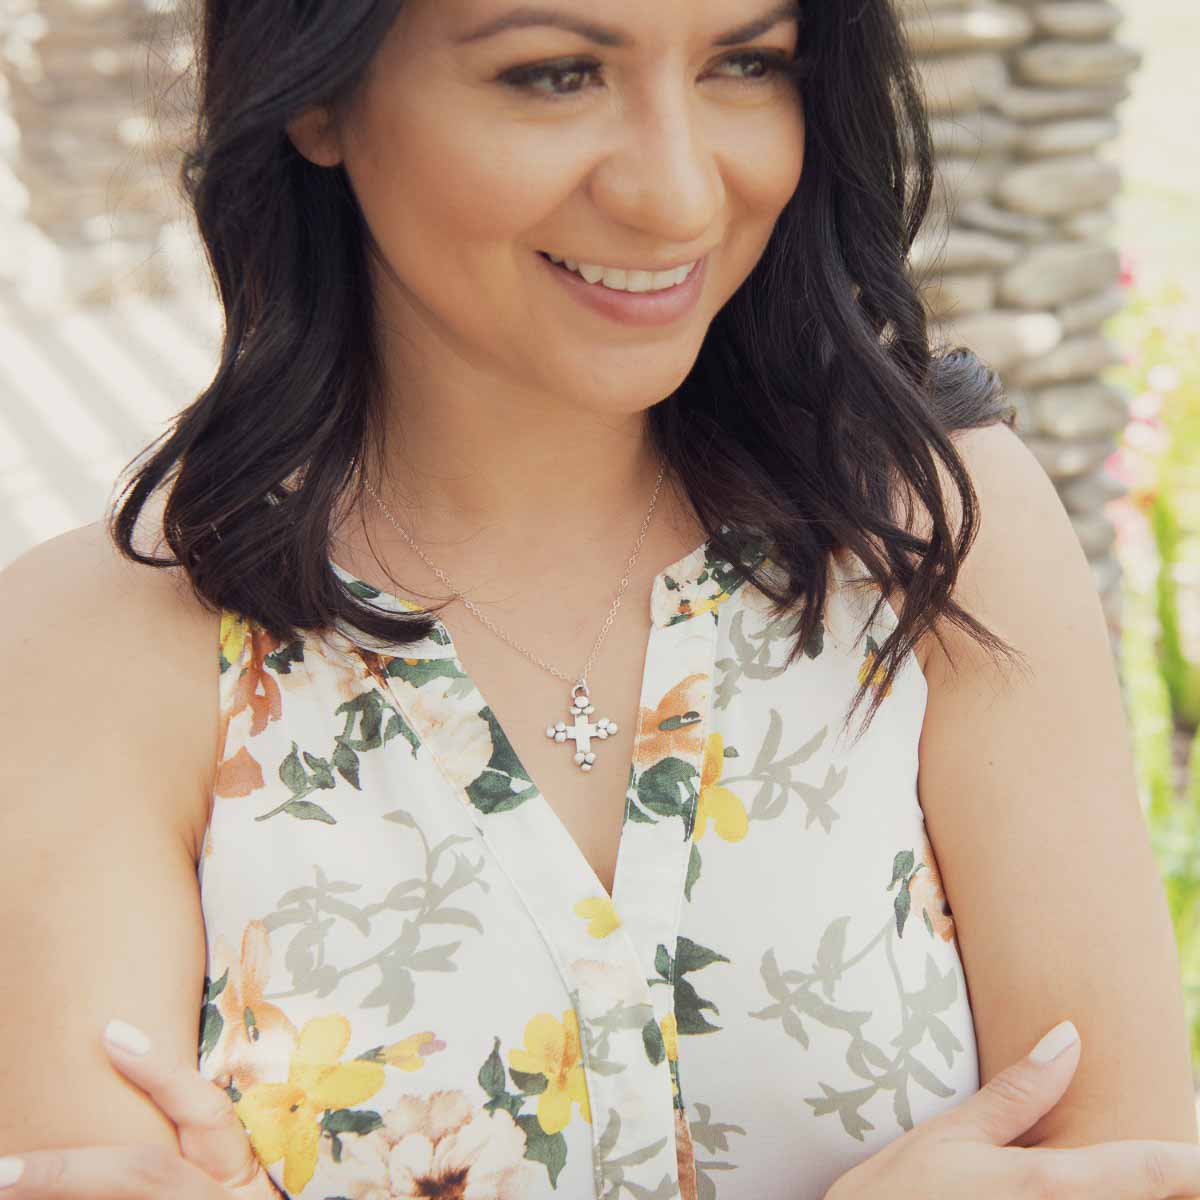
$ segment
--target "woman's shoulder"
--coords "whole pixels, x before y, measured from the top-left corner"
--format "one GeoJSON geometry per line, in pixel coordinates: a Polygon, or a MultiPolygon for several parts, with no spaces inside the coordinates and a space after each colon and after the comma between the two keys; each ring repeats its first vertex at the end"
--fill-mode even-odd
{"type": "Polygon", "coordinates": [[[156,760],[174,781],[171,817],[197,849],[206,820],[219,732],[218,691],[220,634],[223,614],[207,608],[194,594],[182,567],[153,568],[127,559],[114,545],[102,520],[70,530],[33,547],[0,570],[0,615],[10,655],[6,684],[0,684],[0,724],[18,721],[20,712],[39,707],[29,718],[59,731],[46,737],[70,738],[73,743],[102,743],[144,763],[156,760]]]}

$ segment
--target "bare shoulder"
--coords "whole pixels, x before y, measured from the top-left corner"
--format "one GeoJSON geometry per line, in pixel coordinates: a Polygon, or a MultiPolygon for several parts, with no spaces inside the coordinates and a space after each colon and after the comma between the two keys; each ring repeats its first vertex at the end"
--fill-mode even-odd
{"type": "Polygon", "coordinates": [[[123,560],[99,523],[71,531],[31,549],[0,572],[0,621],[6,633],[5,670],[0,678],[0,783],[0,958],[0,1060],[21,1084],[20,1105],[0,1105],[0,1154],[55,1147],[149,1143],[177,1148],[175,1129],[148,1097],[117,1074],[101,1048],[101,1031],[116,1016],[143,1028],[169,1058],[195,1063],[206,950],[197,863],[198,841],[204,825],[219,721],[218,615],[205,612],[177,574],[123,560]]]}
{"type": "MultiPolygon", "coordinates": [[[[980,610],[1003,608],[995,599],[1007,589],[1020,592],[1021,577],[1010,573],[1028,547],[1027,538],[1035,538],[1051,559],[1059,552],[1076,555],[1076,567],[1084,559],[1069,519],[1051,479],[1017,433],[1002,423],[955,431],[950,437],[975,494],[976,534],[959,571],[953,599],[992,629],[980,610]]],[[[973,660],[984,654],[971,636],[945,623],[939,626],[942,642],[928,632],[917,643],[916,653],[924,675],[941,674],[947,666],[947,649],[957,662],[961,655],[973,660]]],[[[958,486],[945,464],[935,455],[934,460],[950,529],[957,537],[964,517],[958,486]]],[[[929,534],[930,519],[922,507],[914,502],[908,514],[898,498],[895,519],[923,538],[929,534]]],[[[888,597],[897,612],[903,601],[903,590],[896,586],[888,597]]]]}
{"type": "MultiPolygon", "coordinates": [[[[1187,1028],[1169,913],[1142,814],[1118,671],[1093,573],[1054,483],[1018,435],[1003,425],[966,431],[954,439],[979,505],[977,533],[960,567],[954,600],[1020,656],[1011,666],[954,626],[942,629],[949,658],[936,646],[927,660],[928,696],[919,745],[919,799],[967,976],[982,1083],[1025,1054],[1045,1031],[1068,1016],[1082,1033],[1083,1053],[1070,1087],[1056,1106],[1016,1140],[1017,1146],[1072,1146],[1132,1138],[1196,1139],[1196,1125],[1187,1028]]],[[[953,482],[943,475],[943,489],[960,525],[953,482]]]]}
{"type": "Polygon", "coordinates": [[[194,595],[181,568],[153,568],[130,561],[118,552],[100,521],[67,532],[35,546],[0,571],[0,620],[9,637],[10,669],[20,687],[0,694],[0,722],[9,726],[17,714],[4,711],[8,704],[53,703],[53,696],[72,695],[71,727],[77,737],[103,737],[131,754],[162,755],[167,746],[176,783],[171,816],[198,853],[217,754],[219,614],[206,609],[194,595]]]}

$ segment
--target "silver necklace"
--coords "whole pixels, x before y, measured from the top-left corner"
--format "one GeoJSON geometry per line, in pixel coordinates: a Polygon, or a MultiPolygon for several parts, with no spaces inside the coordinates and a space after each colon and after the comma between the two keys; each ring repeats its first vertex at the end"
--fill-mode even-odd
{"type": "MultiPolygon", "coordinates": [[[[575,744],[574,760],[582,771],[591,772],[596,756],[591,747],[593,739],[604,740],[618,732],[618,724],[606,718],[590,721],[596,707],[591,701],[587,678],[602,643],[613,623],[641,552],[655,508],[665,473],[664,463],[659,470],[653,494],[625,572],[620,582],[611,607],[584,666],[571,687],[569,721],[559,720],[546,726],[546,736],[563,745],[569,740],[575,744]]],[[[400,524],[368,482],[363,483],[390,522],[450,592],[487,628],[535,664],[567,683],[572,683],[571,677],[512,639],[455,586],[445,573],[433,562],[400,524]]]]}

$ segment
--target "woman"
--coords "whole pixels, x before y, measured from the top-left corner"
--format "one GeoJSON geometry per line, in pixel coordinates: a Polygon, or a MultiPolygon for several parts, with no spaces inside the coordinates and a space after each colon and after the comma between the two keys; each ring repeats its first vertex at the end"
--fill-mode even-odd
{"type": "Polygon", "coordinates": [[[200,133],[184,172],[228,320],[217,376],[137,469],[111,522],[119,559],[93,527],[41,546],[4,573],[3,613],[20,635],[3,693],[27,771],[9,767],[3,860],[7,980],[3,1058],[15,1080],[0,1135],[29,1165],[13,1196],[170,1193],[164,1158],[81,1157],[107,1145],[161,1144],[192,1187],[243,1182],[247,1142],[215,1167],[188,1104],[217,1095],[227,1155],[230,1105],[269,1179],[291,1197],[795,1196],[874,1195],[961,1178],[933,1143],[898,1166],[895,1148],[986,1095],[1002,1102],[1001,1071],[1068,1017],[1084,1038],[1003,1137],[992,1109],[972,1109],[993,1147],[969,1185],[996,1195],[1050,1194],[1030,1161],[1137,1182],[1137,1196],[1197,1190],[1187,1037],[1170,925],[1137,804],[1115,672],[1087,564],[1051,485],[1014,433],[996,378],[963,350],[934,357],[904,258],[930,198],[930,141],[900,29],[884,0],[807,7],[729,0],[513,8],[506,0],[316,0],[302,7],[210,0],[201,39],[200,133]],[[118,1014],[146,1031],[161,1060],[115,1059],[135,1089],[98,1052],[96,1032],[118,1014]],[[159,496],[168,556],[137,521],[159,496]],[[1114,1139],[1067,1159],[1028,1155],[1114,1139]]]}

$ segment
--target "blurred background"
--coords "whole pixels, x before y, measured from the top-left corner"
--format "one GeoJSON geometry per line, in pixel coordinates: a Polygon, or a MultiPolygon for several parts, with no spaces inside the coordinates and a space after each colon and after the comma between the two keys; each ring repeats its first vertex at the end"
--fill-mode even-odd
{"type": "MultiPolygon", "coordinates": [[[[1200,1084],[1200,303],[1200,82],[1200,4],[1195,0],[898,0],[925,85],[940,164],[935,208],[912,256],[937,343],[969,345],[999,371],[1021,415],[1018,431],[1055,482],[1091,564],[1119,668],[1146,815],[1176,928],[1200,1084]]],[[[209,383],[217,363],[221,318],[178,182],[178,158],[191,114],[191,6],[174,0],[0,0],[0,568],[33,545],[102,516],[119,473],[209,383]]]]}

